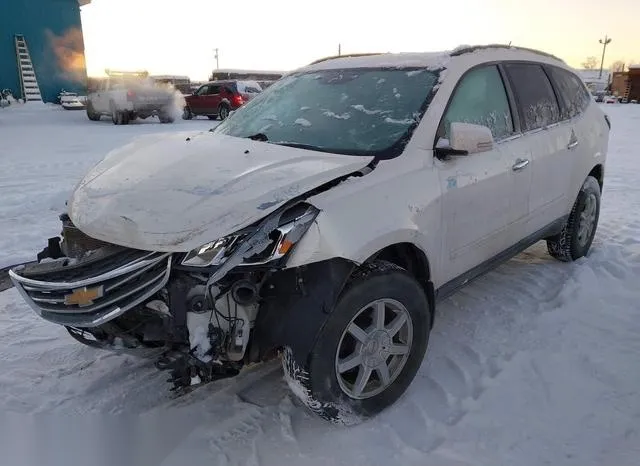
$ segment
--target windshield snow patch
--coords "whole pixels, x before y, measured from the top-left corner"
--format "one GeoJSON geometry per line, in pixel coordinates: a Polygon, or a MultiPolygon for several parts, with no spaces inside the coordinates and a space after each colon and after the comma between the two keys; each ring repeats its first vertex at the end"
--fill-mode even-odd
{"type": "Polygon", "coordinates": [[[356,104],[358,105],[352,105],[352,108],[365,113],[369,115],[384,114],[391,113],[388,111],[383,111],[378,109],[374,110],[371,110],[366,108],[362,105],[360,104],[356,104]]]}
{"type": "Polygon", "coordinates": [[[351,114],[349,113],[337,114],[331,111],[327,110],[326,109],[323,113],[324,116],[340,119],[346,120],[350,118],[351,114]]]}
{"type": "Polygon", "coordinates": [[[299,125],[304,127],[308,127],[312,126],[311,122],[303,118],[299,118],[294,121],[294,124],[299,125]]]}

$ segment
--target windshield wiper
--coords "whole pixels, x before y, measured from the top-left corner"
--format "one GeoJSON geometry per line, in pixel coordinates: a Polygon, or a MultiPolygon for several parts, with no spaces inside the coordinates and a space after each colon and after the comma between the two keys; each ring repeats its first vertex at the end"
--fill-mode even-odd
{"type": "Polygon", "coordinates": [[[270,142],[273,144],[296,148],[312,150],[321,151],[327,151],[321,147],[308,144],[292,142],[283,141],[279,141],[277,142],[270,142]]]}
{"type": "Polygon", "coordinates": [[[252,140],[264,142],[268,141],[268,138],[266,134],[262,133],[257,133],[246,137],[252,140]]]}

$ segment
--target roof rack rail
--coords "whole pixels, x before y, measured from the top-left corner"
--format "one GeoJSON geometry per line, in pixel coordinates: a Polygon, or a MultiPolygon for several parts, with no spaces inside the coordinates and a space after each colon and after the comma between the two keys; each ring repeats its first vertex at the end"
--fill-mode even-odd
{"type": "Polygon", "coordinates": [[[459,47],[453,50],[450,54],[450,56],[459,56],[467,53],[471,53],[478,50],[501,48],[504,49],[509,49],[525,51],[544,56],[557,60],[565,64],[565,61],[554,55],[539,50],[507,44],[489,44],[487,45],[465,46],[459,47]]]}
{"type": "Polygon", "coordinates": [[[312,62],[308,65],[307,66],[313,65],[322,62],[334,59],[343,58],[347,58],[367,56],[381,55],[385,53],[386,52],[374,52],[370,53],[356,53],[343,55],[339,55],[331,56],[319,59],[312,62]]]}

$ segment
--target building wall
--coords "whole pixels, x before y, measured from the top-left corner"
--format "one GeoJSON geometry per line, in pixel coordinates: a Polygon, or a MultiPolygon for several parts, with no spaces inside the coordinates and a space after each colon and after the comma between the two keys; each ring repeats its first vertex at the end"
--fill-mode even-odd
{"type": "Polygon", "coordinates": [[[630,68],[629,71],[623,72],[617,72],[613,74],[612,87],[612,94],[618,96],[624,96],[627,87],[630,83],[630,89],[628,99],[631,100],[640,100],[640,68],[630,68]]]}
{"type": "Polygon", "coordinates": [[[82,93],[86,93],[86,67],[84,63],[84,47],[80,14],[79,0],[2,0],[2,11],[0,15],[0,89],[10,88],[16,97],[21,97],[21,91],[14,39],[14,34],[24,34],[27,43],[42,96],[45,102],[53,102],[61,89],[82,93]]]}
{"type": "Polygon", "coordinates": [[[611,90],[613,95],[620,96],[624,95],[625,90],[629,79],[629,72],[614,72],[612,79],[611,90]]]}

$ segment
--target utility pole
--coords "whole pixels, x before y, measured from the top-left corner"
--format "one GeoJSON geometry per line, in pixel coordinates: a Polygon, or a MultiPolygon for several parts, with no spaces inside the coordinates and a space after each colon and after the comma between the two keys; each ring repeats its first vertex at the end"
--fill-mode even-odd
{"type": "Polygon", "coordinates": [[[599,78],[600,80],[602,76],[604,59],[607,45],[612,41],[612,39],[607,37],[607,35],[606,34],[604,39],[600,39],[598,43],[603,44],[603,49],[601,62],[600,69],[599,78]]]}
{"type": "Polygon", "coordinates": [[[213,50],[215,51],[216,69],[219,69],[219,56],[218,52],[219,50],[220,49],[216,48],[213,50]]]}
{"type": "Polygon", "coordinates": [[[341,45],[339,42],[338,47],[338,56],[341,56],[341,45]]]}

